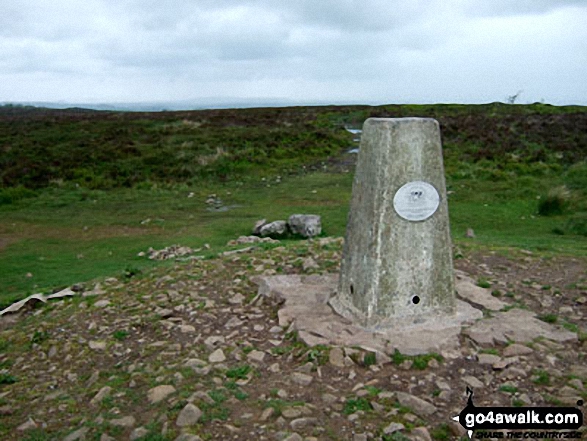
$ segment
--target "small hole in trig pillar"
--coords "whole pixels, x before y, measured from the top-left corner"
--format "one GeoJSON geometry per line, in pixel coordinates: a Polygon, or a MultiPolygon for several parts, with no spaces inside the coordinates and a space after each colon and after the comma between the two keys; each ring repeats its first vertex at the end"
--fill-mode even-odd
{"type": "Polygon", "coordinates": [[[352,284],[350,286],[350,292],[352,296],[354,293],[354,288],[352,284]]]}
{"type": "Polygon", "coordinates": [[[412,301],[413,304],[419,304],[420,300],[419,296],[415,295],[417,296],[413,296],[412,301]]]}

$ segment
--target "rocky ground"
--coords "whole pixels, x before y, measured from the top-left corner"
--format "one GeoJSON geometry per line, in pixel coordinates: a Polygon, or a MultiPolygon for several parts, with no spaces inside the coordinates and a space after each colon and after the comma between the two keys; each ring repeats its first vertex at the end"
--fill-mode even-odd
{"type": "Polygon", "coordinates": [[[376,364],[373,354],[359,349],[324,346],[308,347],[298,339],[296,333],[278,326],[278,305],[258,294],[251,277],[262,274],[311,274],[337,271],[341,256],[341,240],[320,239],[286,247],[275,244],[260,244],[242,253],[230,253],[211,260],[193,260],[142,274],[113,278],[87,287],[71,299],[56,300],[32,310],[2,318],[0,340],[0,438],[8,440],[212,440],[446,440],[467,437],[461,427],[450,419],[465,407],[467,385],[475,389],[475,405],[524,406],[574,405],[587,397],[587,265],[584,259],[540,256],[527,252],[456,251],[455,265],[511,307],[534,310],[542,320],[578,333],[577,340],[561,344],[541,338],[529,344],[480,345],[463,334],[459,351],[410,357],[397,353],[385,364],[376,364]]]}

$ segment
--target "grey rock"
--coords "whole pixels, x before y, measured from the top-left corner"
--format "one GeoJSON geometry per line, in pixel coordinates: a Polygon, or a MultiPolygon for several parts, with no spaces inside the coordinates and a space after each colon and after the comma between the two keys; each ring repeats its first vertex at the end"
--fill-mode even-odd
{"type": "Polygon", "coordinates": [[[241,293],[237,293],[229,299],[228,300],[229,303],[233,305],[237,305],[242,304],[245,299],[245,298],[241,293]]]}
{"type": "Polygon", "coordinates": [[[129,439],[130,441],[134,441],[147,435],[149,432],[146,428],[142,427],[137,427],[139,428],[134,429],[130,435],[129,439]]]}
{"type": "Polygon", "coordinates": [[[282,415],[284,418],[292,419],[300,417],[302,415],[302,411],[297,407],[288,407],[284,409],[283,408],[282,415]]]}
{"type": "Polygon", "coordinates": [[[507,304],[491,295],[491,290],[477,286],[472,280],[467,277],[461,279],[457,279],[456,286],[458,296],[463,300],[469,302],[475,306],[477,305],[493,311],[498,311],[504,308],[507,304]]]}
{"type": "Polygon", "coordinates": [[[410,439],[414,441],[432,441],[431,435],[430,434],[427,428],[423,427],[418,427],[414,429],[413,429],[410,435],[410,439]]]}
{"type": "Polygon", "coordinates": [[[318,269],[319,267],[318,263],[310,256],[309,256],[302,261],[302,268],[304,271],[308,271],[310,269],[318,269]]]}
{"type": "Polygon", "coordinates": [[[202,411],[196,406],[190,403],[188,403],[182,410],[179,414],[176,423],[177,426],[182,427],[195,425],[198,422],[202,415],[202,411]]]}
{"type": "Polygon", "coordinates": [[[109,300],[103,299],[104,300],[100,300],[95,303],[94,302],[94,307],[99,308],[103,308],[111,304],[109,300]]]}
{"type": "Polygon", "coordinates": [[[204,340],[204,344],[209,347],[212,348],[224,343],[225,341],[225,337],[221,336],[209,336],[204,340]]]}
{"type": "Polygon", "coordinates": [[[309,375],[302,373],[298,372],[294,372],[291,376],[291,378],[293,382],[302,386],[308,386],[313,381],[313,377],[309,375]]]}
{"type": "Polygon", "coordinates": [[[170,395],[174,393],[177,390],[171,385],[161,385],[153,388],[149,390],[147,394],[149,403],[153,404],[157,403],[165,399],[170,395]]]}
{"type": "Polygon", "coordinates": [[[492,354],[479,354],[478,356],[478,360],[479,364],[487,364],[492,365],[500,361],[501,359],[500,357],[492,354]]]}
{"type": "Polygon", "coordinates": [[[563,387],[559,389],[557,393],[561,396],[572,397],[576,396],[578,393],[576,389],[568,386],[563,386],[563,387]]]}
{"type": "Polygon", "coordinates": [[[260,417],[260,421],[265,422],[275,414],[275,410],[273,407],[269,407],[263,411],[260,417]]]}
{"type": "Polygon", "coordinates": [[[514,308],[506,312],[497,312],[494,317],[478,321],[470,327],[462,331],[478,344],[483,345],[492,345],[496,343],[501,343],[506,344],[509,340],[525,343],[531,342],[538,337],[542,337],[559,342],[577,341],[577,334],[566,330],[555,327],[536,318],[534,313],[528,310],[514,308]]]}
{"type": "Polygon", "coordinates": [[[225,323],[224,327],[229,329],[234,327],[238,327],[242,325],[243,323],[243,321],[234,316],[225,323]]]}
{"type": "Polygon", "coordinates": [[[349,347],[354,346],[367,348],[377,353],[393,353],[395,349],[407,355],[415,355],[442,351],[457,346],[462,323],[468,320],[482,317],[482,312],[473,308],[467,302],[457,301],[457,316],[435,320],[431,323],[415,325],[408,330],[397,327],[386,329],[381,333],[370,332],[335,313],[327,302],[331,303],[339,278],[339,274],[307,275],[258,276],[250,280],[259,286],[258,294],[285,304],[278,311],[279,325],[285,327],[294,322],[300,340],[311,346],[321,344],[349,347]]]}
{"type": "Polygon", "coordinates": [[[279,363],[273,363],[268,369],[270,372],[275,373],[280,372],[281,369],[279,363]]]}
{"type": "Polygon", "coordinates": [[[448,423],[448,427],[452,435],[456,436],[457,437],[461,437],[466,435],[467,431],[461,424],[455,421],[451,420],[448,423]]]}
{"type": "Polygon", "coordinates": [[[509,357],[500,360],[493,364],[493,368],[496,370],[501,370],[519,361],[518,357],[509,357]]]}
{"type": "Polygon", "coordinates": [[[107,345],[105,341],[91,341],[87,344],[89,344],[90,349],[95,350],[105,350],[107,345]]]}
{"type": "Polygon", "coordinates": [[[16,428],[17,431],[25,431],[36,428],[39,426],[37,424],[30,416],[27,421],[23,423],[16,428]]]}
{"type": "Polygon", "coordinates": [[[57,348],[54,344],[50,349],[47,355],[48,357],[49,358],[53,358],[56,354],[57,356],[57,348]]]}
{"type": "Polygon", "coordinates": [[[329,363],[334,366],[337,367],[343,367],[345,366],[343,350],[339,347],[335,347],[330,350],[329,355],[329,363]]]}
{"type": "Polygon", "coordinates": [[[71,433],[64,438],[63,441],[82,441],[86,439],[86,435],[89,430],[89,428],[85,427],[83,427],[71,433]]]}
{"type": "Polygon", "coordinates": [[[328,393],[324,393],[322,396],[322,401],[328,405],[330,405],[335,403],[338,401],[338,397],[337,397],[334,395],[328,393]]]}
{"type": "Polygon", "coordinates": [[[287,224],[284,220],[279,220],[263,225],[259,230],[259,235],[263,237],[271,236],[275,235],[276,236],[284,235],[287,231],[287,224]]]}
{"type": "Polygon", "coordinates": [[[301,430],[308,427],[312,427],[318,424],[318,419],[314,417],[301,417],[303,418],[298,418],[291,421],[290,423],[290,427],[294,430],[301,430]]]}
{"type": "Polygon", "coordinates": [[[100,436],[100,441],[116,441],[116,439],[104,433],[100,436]]]}
{"type": "Polygon", "coordinates": [[[266,355],[265,352],[257,350],[252,350],[247,356],[248,359],[254,362],[261,363],[262,363],[266,355]]]}
{"type": "Polygon", "coordinates": [[[186,400],[191,403],[192,402],[196,400],[199,400],[211,405],[213,405],[215,402],[206,392],[202,391],[196,391],[186,400]]]}
{"type": "Polygon", "coordinates": [[[472,376],[465,376],[462,378],[464,382],[474,389],[480,389],[484,387],[484,385],[481,381],[476,378],[472,376]]]}
{"type": "Polygon", "coordinates": [[[218,348],[213,352],[209,355],[208,360],[209,362],[214,363],[220,363],[225,361],[226,357],[222,349],[218,348]]]}
{"type": "Polygon", "coordinates": [[[185,433],[180,435],[173,441],[202,441],[202,440],[199,436],[191,434],[185,433]]]}
{"type": "Polygon", "coordinates": [[[503,351],[503,356],[505,357],[509,357],[529,354],[533,352],[533,349],[527,346],[515,343],[506,347],[503,351]]]}
{"type": "Polygon", "coordinates": [[[99,378],[100,372],[98,371],[94,371],[86,383],[85,387],[88,388],[90,388],[99,378]]]}
{"type": "Polygon", "coordinates": [[[110,386],[103,386],[105,387],[101,388],[99,392],[94,396],[90,402],[91,405],[96,405],[101,403],[103,399],[107,397],[110,393],[112,389],[110,386]]]}
{"type": "Polygon", "coordinates": [[[267,224],[267,220],[265,219],[260,219],[262,220],[258,220],[255,224],[252,231],[252,234],[257,235],[259,235],[262,227],[267,224]]]}
{"type": "Polygon", "coordinates": [[[180,325],[179,330],[180,328],[180,332],[185,333],[194,333],[196,330],[194,326],[192,325],[180,325]]]}
{"type": "Polygon", "coordinates": [[[569,381],[569,385],[578,390],[582,391],[584,390],[584,386],[582,381],[580,379],[574,378],[576,379],[572,379],[569,381]]]}
{"type": "Polygon", "coordinates": [[[293,433],[282,440],[283,441],[303,441],[303,438],[298,434],[297,433],[293,433]]]}
{"type": "Polygon", "coordinates": [[[410,394],[398,391],[396,394],[397,399],[402,406],[408,407],[416,414],[421,417],[431,416],[438,409],[434,405],[420,398],[410,394]]]}
{"type": "Polygon", "coordinates": [[[287,224],[290,230],[293,234],[297,234],[307,238],[310,238],[319,235],[321,232],[321,217],[317,215],[295,214],[289,217],[287,224]]]}
{"type": "Polygon", "coordinates": [[[110,420],[109,423],[110,424],[114,426],[121,427],[129,428],[134,426],[136,423],[136,419],[132,416],[126,416],[124,417],[110,420]]]}
{"type": "Polygon", "coordinates": [[[386,426],[383,430],[383,434],[388,435],[392,434],[395,432],[399,431],[404,430],[405,426],[403,424],[395,422],[393,422],[386,426]]]}

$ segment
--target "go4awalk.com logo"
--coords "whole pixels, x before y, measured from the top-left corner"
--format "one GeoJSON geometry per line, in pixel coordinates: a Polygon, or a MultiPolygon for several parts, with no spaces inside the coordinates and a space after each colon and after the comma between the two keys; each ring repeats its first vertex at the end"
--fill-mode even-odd
{"type": "MultiPolygon", "coordinates": [[[[579,408],[571,407],[476,407],[473,402],[473,391],[467,387],[468,400],[466,407],[453,420],[458,421],[467,431],[470,439],[475,432],[475,438],[544,439],[580,439],[582,434],[578,430],[583,426],[583,413],[579,408]]],[[[583,402],[579,400],[576,405],[582,406],[583,402]]]]}

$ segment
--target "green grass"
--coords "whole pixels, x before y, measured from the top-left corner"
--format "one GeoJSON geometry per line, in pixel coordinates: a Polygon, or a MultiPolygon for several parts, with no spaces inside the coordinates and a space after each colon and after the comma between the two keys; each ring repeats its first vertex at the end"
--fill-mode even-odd
{"type": "Polygon", "coordinates": [[[430,432],[430,434],[434,440],[439,441],[447,441],[451,439],[451,432],[449,427],[447,423],[443,423],[433,428],[430,432]]]}
{"type": "Polygon", "coordinates": [[[113,338],[114,338],[119,341],[123,341],[124,340],[128,337],[129,333],[128,331],[124,330],[117,330],[112,333],[113,338]]]}
{"type": "Polygon", "coordinates": [[[344,406],[343,410],[343,414],[349,415],[358,411],[370,412],[373,409],[369,400],[363,397],[358,397],[356,398],[350,398],[346,400],[344,406]]]}
{"type": "Polygon", "coordinates": [[[518,389],[515,387],[511,385],[507,385],[501,385],[499,389],[500,391],[512,394],[516,393],[518,389]]]}
{"type": "Polygon", "coordinates": [[[538,315],[537,318],[547,323],[555,324],[558,320],[558,316],[556,314],[548,313],[546,314],[538,315]]]}
{"type": "MultiPolygon", "coordinates": [[[[284,219],[294,213],[315,213],[321,215],[325,235],[344,236],[352,183],[352,174],[314,173],[285,179],[280,184],[267,187],[258,183],[247,187],[234,185],[214,186],[205,190],[195,188],[156,190],[121,189],[108,192],[92,191],[90,198],[84,199],[79,194],[87,190],[48,190],[38,197],[0,208],[0,235],[16,239],[0,253],[0,305],[5,305],[28,294],[62,288],[72,284],[106,276],[118,276],[124,279],[125,270],[141,271],[163,263],[136,256],[151,247],[159,250],[174,243],[199,248],[208,243],[212,248],[208,255],[224,250],[228,241],[240,235],[249,234],[255,221],[263,217],[271,220],[284,219]],[[208,193],[222,194],[228,204],[240,206],[226,212],[213,213],[206,211],[205,198],[208,193]],[[187,198],[191,191],[199,191],[198,196],[187,198]],[[153,219],[149,224],[140,224],[147,219],[153,219]]],[[[448,201],[452,231],[456,244],[497,248],[516,247],[540,252],[587,256],[587,243],[570,234],[557,235],[550,232],[554,227],[564,222],[564,218],[535,216],[536,204],[534,199],[486,203],[455,196],[448,201]],[[475,243],[461,237],[468,226],[475,228],[475,243]]],[[[490,197],[492,191],[488,188],[485,193],[490,197]]]]}
{"type": "Polygon", "coordinates": [[[325,365],[329,358],[330,347],[323,345],[317,345],[308,350],[306,358],[308,362],[312,362],[321,365],[325,365]]]}
{"type": "Polygon", "coordinates": [[[534,370],[532,380],[535,384],[540,385],[549,385],[550,383],[550,375],[547,371],[543,370],[534,370]]]}
{"type": "Polygon", "coordinates": [[[429,363],[433,358],[439,362],[443,362],[443,357],[440,355],[435,353],[425,354],[414,356],[410,356],[402,354],[396,349],[392,357],[392,362],[396,365],[400,365],[405,361],[412,360],[412,367],[419,370],[423,370],[427,368],[429,363]]]}
{"type": "Polygon", "coordinates": [[[225,374],[227,378],[233,379],[235,380],[242,379],[246,379],[253,368],[251,366],[247,365],[244,365],[237,367],[227,370],[225,374]]]}
{"type": "Polygon", "coordinates": [[[537,253],[587,257],[587,178],[587,131],[581,129],[587,108],[490,104],[481,106],[359,106],[274,109],[254,109],[201,112],[164,112],[157,114],[82,113],[8,108],[0,109],[0,145],[11,146],[0,162],[0,308],[35,292],[47,292],[110,275],[126,280],[156,265],[171,265],[136,256],[139,252],[178,244],[199,248],[208,243],[212,249],[199,252],[208,258],[226,249],[226,241],[248,233],[257,219],[281,220],[296,212],[321,214],[324,235],[344,236],[352,185],[352,173],[323,173],[319,162],[351,146],[351,136],[341,128],[345,125],[358,126],[369,116],[432,116],[443,122],[444,152],[451,228],[454,241],[460,248],[527,249],[537,253]],[[562,185],[566,189],[564,210],[539,216],[540,202],[562,185]],[[528,115],[538,121],[558,114],[556,134],[538,124],[530,130],[524,130],[528,115]],[[207,212],[206,199],[212,192],[233,208],[224,212],[207,212]],[[27,164],[31,172],[20,179],[17,168],[27,164]],[[475,229],[475,239],[463,238],[468,227],[475,229]]]}
{"type": "Polygon", "coordinates": [[[274,398],[263,401],[261,404],[264,409],[271,408],[275,410],[276,415],[281,415],[283,411],[286,407],[297,407],[306,405],[303,401],[286,401],[281,399],[275,398],[274,398]]]}
{"type": "Polygon", "coordinates": [[[18,380],[16,377],[10,374],[4,373],[0,373],[0,385],[4,385],[13,384],[17,382],[18,380]]]}

